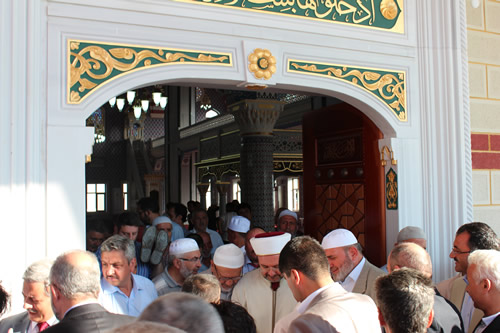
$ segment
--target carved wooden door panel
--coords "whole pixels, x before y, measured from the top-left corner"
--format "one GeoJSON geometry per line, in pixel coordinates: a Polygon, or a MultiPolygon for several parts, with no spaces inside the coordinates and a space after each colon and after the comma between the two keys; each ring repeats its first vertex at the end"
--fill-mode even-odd
{"type": "Polygon", "coordinates": [[[304,199],[305,218],[304,223],[305,233],[319,240],[331,230],[339,228],[350,229],[363,247],[363,251],[368,260],[376,265],[385,264],[385,225],[384,192],[384,176],[378,151],[378,140],[383,137],[380,131],[363,113],[346,103],[336,105],[306,113],[303,120],[304,199]]]}

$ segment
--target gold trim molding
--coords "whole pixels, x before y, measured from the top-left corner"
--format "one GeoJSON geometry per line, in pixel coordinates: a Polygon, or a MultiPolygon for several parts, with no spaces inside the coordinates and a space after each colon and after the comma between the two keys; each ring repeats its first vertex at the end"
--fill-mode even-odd
{"type": "Polygon", "coordinates": [[[227,53],[148,46],[138,45],[107,43],[91,41],[68,39],[67,44],[67,104],[79,104],[99,88],[113,80],[130,73],[149,68],[170,65],[202,65],[233,66],[232,53],[227,53]]]}
{"type": "Polygon", "coordinates": [[[367,91],[383,102],[402,123],[408,121],[406,103],[406,71],[396,71],[378,68],[356,67],[346,65],[326,63],[314,62],[304,60],[288,59],[287,72],[309,75],[320,76],[343,81],[354,85],[362,89],[367,91]]]}

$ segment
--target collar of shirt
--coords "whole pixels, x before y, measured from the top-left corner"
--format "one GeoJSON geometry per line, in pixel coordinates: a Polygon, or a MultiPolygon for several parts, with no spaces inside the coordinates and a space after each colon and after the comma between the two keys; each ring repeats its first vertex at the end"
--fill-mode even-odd
{"type": "Polygon", "coordinates": [[[487,317],[483,317],[482,320],[486,325],[486,327],[490,325],[495,319],[496,317],[500,315],[500,312],[497,313],[487,317]]]}
{"type": "Polygon", "coordinates": [[[296,309],[299,314],[300,314],[304,313],[307,308],[314,298],[321,292],[326,289],[330,286],[334,284],[332,283],[329,284],[318,289],[312,293],[301,302],[300,305],[298,305],[296,309]]]}
{"type": "MultiPolygon", "coordinates": [[[[117,292],[122,294],[127,297],[129,297],[124,294],[118,287],[111,285],[103,276],[101,285],[102,291],[105,294],[112,294],[117,292]]],[[[136,283],[134,275],[136,274],[131,274],[132,282],[132,286],[131,295],[139,290],[144,289],[136,283]]]]}
{"type": "MultiPolygon", "coordinates": [[[[30,325],[28,331],[28,333],[33,332],[38,332],[37,326],[38,324],[38,322],[30,321],[30,325]]],[[[56,317],[54,315],[53,317],[46,321],[50,327],[58,323],[58,321],[56,317]]]]}
{"type": "Polygon", "coordinates": [[[164,275],[164,279],[168,287],[172,288],[177,287],[182,287],[182,285],[177,283],[171,276],[168,272],[168,268],[167,270],[166,268],[162,274],[166,274],[164,275]]]}
{"type": "Polygon", "coordinates": [[[364,265],[366,261],[367,260],[363,257],[361,261],[358,264],[350,273],[345,279],[345,280],[340,283],[342,287],[346,290],[350,292],[352,291],[357,280],[358,279],[364,265]]]}

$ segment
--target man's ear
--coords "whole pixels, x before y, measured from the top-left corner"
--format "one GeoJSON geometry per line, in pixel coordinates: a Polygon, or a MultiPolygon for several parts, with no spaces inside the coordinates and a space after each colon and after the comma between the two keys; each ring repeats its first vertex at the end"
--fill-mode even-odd
{"type": "Polygon", "coordinates": [[[173,264],[176,269],[180,270],[181,266],[181,260],[177,258],[176,257],[173,261],[173,264]]]}
{"type": "Polygon", "coordinates": [[[350,246],[348,250],[348,253],[352,261],[353,260],[357,257],[357,256],[359,252],[358,249],[354,246],[350,246]]]}
{"type": "Polygon", "coordinates": [[[482,288],[487,292],[491,290],[492,285],[491,280],[487,279],[483,279],[483,281],[481,281],[482,285],[482,288]]]}
{"type": "Polygon", "coordinates": [[[298,285],[300,282],[302,278],[300,272],[294,269],[291,269],[290,273],[290,277],[294,283],[294,284],[298,285]]]}
{"type": "Polygon", "coordinates": [[[60,298],[60,294],[61,295],[59,290],[55,285],[51,284],[50,287],[50,292],[52,299],[58,300],[60,298]]]}
{"type": "Polygon", "coordinates": [[[211,261],[211,271],[214,276],[216,275],[215,268],[215,266],[212,259],[211,261]]]}
{"type": "Polygon", "coordinates": [[[377,307],[378,313],[378,318],[381,326],[386,327],[387,325],[381,311],[379,307],[377,307]]]}
{"type": "Polygon", "coordinates": [[[427,324],[427,328],[429,328],[431,325],[433,321],[434,317],[434,312],[432,308],[429,315],[429,319],[427,324]]]}

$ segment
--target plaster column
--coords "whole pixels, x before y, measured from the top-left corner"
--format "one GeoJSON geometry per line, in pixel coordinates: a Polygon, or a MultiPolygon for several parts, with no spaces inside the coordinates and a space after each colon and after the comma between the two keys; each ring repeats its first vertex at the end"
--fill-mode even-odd
{"type": "Polygon", "coordinates": [[[280,114],[284,107],[284,103],[277,101],[266,99],[260,99],[256,100],[245,100],[230,106],[230,111],[234,116],[240,130],[241,138],[240,169],[240,181],[242,192],[242,201],[248,203],[252,208],[252,222],[254,226],[260,227],[268,231],[272,230],[274,223],[273,198],[273,128],[280,114]]]}
{"type": "Polygon", "coordinates": [[[197,188],[200,194],[200,206],[204,209],[206,210],[209,207],[206,207],[206,194],[210,185],[210,183],[198,183],[197,186],[197,188]]]}

